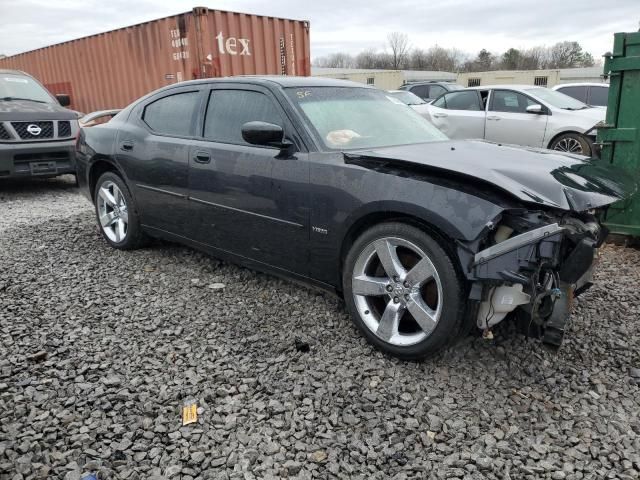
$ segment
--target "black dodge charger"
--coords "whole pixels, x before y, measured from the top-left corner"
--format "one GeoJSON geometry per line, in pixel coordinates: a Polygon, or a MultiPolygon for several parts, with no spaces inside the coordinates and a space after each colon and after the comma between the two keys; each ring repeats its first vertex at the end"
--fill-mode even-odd
{"type": "Polygon", "coordinates": [[[124,109],[108,123],[81,131],[77,147],[78,180],[93,204],[105,240],[116,249],[141,247],[149,236],[180,242],[227,260],[329,289],[342,295],[355,323],[370,342],[384,351],[407,360],[432,355],[473,324],[490,336],[492,327],[507,316],[548,343],[559,345],[574,296],[589,287],[595,256],[607,232],[598,221],[608,205],[629,195],[634,188],[621,173],[594,160],[552,152],[476,141],[451,141],[416,113],[383,91],[344,81],[296,77],[239,77],[184,82],[155,91],[124,109]]]}

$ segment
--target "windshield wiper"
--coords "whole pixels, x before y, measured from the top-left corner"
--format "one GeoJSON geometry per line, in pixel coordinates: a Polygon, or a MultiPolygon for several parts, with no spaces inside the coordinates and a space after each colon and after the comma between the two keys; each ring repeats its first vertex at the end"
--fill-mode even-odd
{"type": "Polygon", "coordinates": [[[10,101],[23,100],[35,102],[40,103],[49,103],[44,101],[29,98],[13,97],[8,96],[6,97],[0,97],[0,101],[10,101]]]}
{"type": "Polygon", "coordinates": [[[563,109],[573,111],[585,109],[590,108],[590,107],[586,105],[577,108],[571,107],[562,107],[563,109]]]}

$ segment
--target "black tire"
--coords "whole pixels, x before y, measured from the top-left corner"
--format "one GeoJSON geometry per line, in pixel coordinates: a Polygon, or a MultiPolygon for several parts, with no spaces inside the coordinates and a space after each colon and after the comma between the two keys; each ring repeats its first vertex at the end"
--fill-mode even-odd
{"type": "MultiPolygon", "coordinates": [[[[458,337],[462,328],[466,307],[466,284],[456,269],[450,256],[434,238],[421,229],[402,223],[390,222],[376,225],[364,232],[352,245],[347,255],[342,276],[344,297],[347,308],[355,324],[370,343],[383,352],[404,360],[418,360],[432,356],[458,337]],[[411,345],[396,345],[382,339],[368,326],[358,308],[353,292],[353,281],[354,271],[362,261],[377,240],[393,237],[403,239],[418,247],[426,254],[436,271],[441,285],[442,298],[438,295],[438,304],[442,303],[440,317],[432,331],[422,340],[411,345]]],[[[389,302],[387,305],[396,300],[390,292],[388,297],[372,297],[384,299],[374,301],[389,302]]],[[[401,261],[406,271],[411,270],[401,261]]],[[[399,322],[404,322],[404,315],[399,322]]],[[[408,321],[412,321],[412,315],[408,321]]]]}
{"type": "Polygon", "coordinates": [[[117,173],[109,171],[102,174],[96,183],[94,193],[94,206],[97,223],[103,237],[109,245],[116,249],[127,250],[131,250],[139,248],[147,244],[148,238],[141,228],[138,214],[131,194],[126,184],[123,180],[117,173]],[[101,224],[99,208],[100,188],[110,184],[115,184],[121,193],[125,203],[128,216],[126,232],[123,238],[119,240],[110,238],[105,228],[101,224]]]}
{"type": "Polygon", "coordinates": [[[591,157],[593,154],[593,142],[586,136],[576,133],[567,133],[557,136],[551,143],[549,148],[553,150],[576,154],[591,157]],[[574,151],[573,145],[578,149],[574,151]]]}

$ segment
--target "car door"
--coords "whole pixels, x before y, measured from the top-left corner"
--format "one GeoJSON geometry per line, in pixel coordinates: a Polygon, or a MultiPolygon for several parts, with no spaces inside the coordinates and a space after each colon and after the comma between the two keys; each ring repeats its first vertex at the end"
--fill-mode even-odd
{"type": "Polygon", "coordinates": [[[277,148],[251,145],[242,139],[241,129],[246,122],[261,121],[280,125],[290,134],[294,131],[283,108],[273,94],[259,85],[218,85],[209,91],[200,138],[193,143],[190,156],[189,183],[189,197],[192,213],[191,237],[202,244],[306,276],[308,268],[309,217],[308,194],[308,164],[305,153],[299,152],[289,157],[277,148]]]}
{"type": "Polygon", "coordinates": [[[484,136],[485,120],[485,112],[482,106],[480,96],[478,90],[460,90],[445,94],[428,106],[429,108],[431,122],[451,139],[482,139],[484,136]]]}
{"type": "Polygon", "coordinates": [[[187,200],[190,146],[195,130],[196,118],[200,102],[201,88],[192,86],[183,88],[171,89],[151,98],[134,109],[128,122],[118,133],[116,148],[116,157],[126,174],[129,185],[133,192],[142,225],[181,235],[185,233],[188,210],[187,200]]]}
{"type": "Polygon", "coordinates": [[[548,118],[548,109],[532,98],[522,93],[506,89],[495,89],[490,92],[489,110],[486,118],[485,139],[494,142],[536,147],[542,147],[548,118]],[[542,113],[530,113],[525,109],[532,105],[541,105],[542,113]]]}

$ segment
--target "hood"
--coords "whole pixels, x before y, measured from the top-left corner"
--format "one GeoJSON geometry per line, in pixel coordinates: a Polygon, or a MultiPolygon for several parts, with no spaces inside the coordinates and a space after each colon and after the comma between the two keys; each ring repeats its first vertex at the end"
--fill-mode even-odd
{"type": "Polygon", "coordinates": [[[70,120],[77,119],[77,113],[63,107],[56,103],[43,103],[26,100],[18,100],[4,101],[0,100],[0,121],[29,121],[52,120],[70,120]]]}
{"type": "Polygon", "coordinates": [[[606,109],[591,107],[580,110],[562,110],[561,109],[562,113],[569,114],[572,116],[583,119],[588,123],[594,125],[599,122],[605,120],[606,113],[606,109]]]}
{"type": "Polygon", "coordinates": [[[489,183],[523,201],[566,210],[583,211],[607,205],[628,197],[634,193],[637,188],[635,181],[622,170],[600,160],[559,153],[551,150],[535,149],[496,144],[483,141],[449,141],[373,149],[346,153],[346,159],[360,158],[404,163],[446,172],[489,183]]]}

